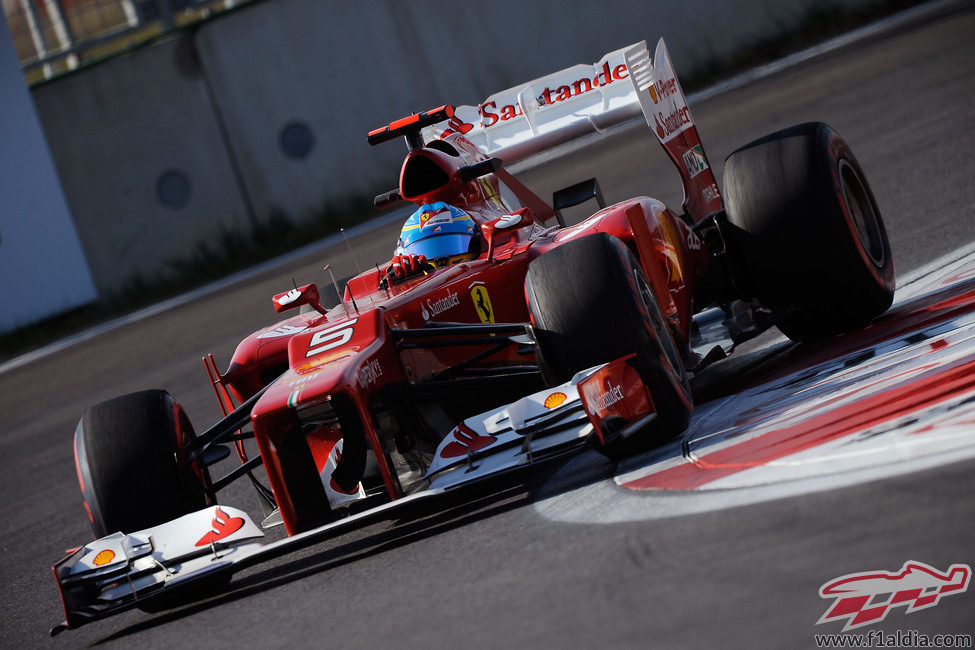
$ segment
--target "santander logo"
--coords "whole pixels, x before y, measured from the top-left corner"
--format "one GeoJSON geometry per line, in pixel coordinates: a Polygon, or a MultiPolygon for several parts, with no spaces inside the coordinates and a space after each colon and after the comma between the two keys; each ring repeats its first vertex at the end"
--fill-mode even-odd
{"type": "Polygon", "coordinates": [[[426,321],[430,320],[432,317],[437,316],[459,305],[460,301],[457,294],[448,290],[447,295],[436,300],[428,299],[421,303],[421,316],[426,321]]]}
{"type": "Polygon", "coordinates": [[[497,440],[494,436],[488,435],[482,435],[474,431],[461,423],[452,432],[452,440],[440,451],[440,456],[445,459],[450,459],[460,457],[472,453],[489,446],[497,440]]]}
{"type": "Polygon", "coordinates": [[[228,537],[242,528],[244,524],[244,519],[239,517],[233,517],[217,506],[211,525],[211,530],[204,535],[200,540],[196,542],[195,546],[199,547],[206,546],[212,543],[228,537]]]}
{"type": "MultiPolygon", "coordinates": [[[[594,75],[575,78],[561,74],[547,78],[548,84],[538,92],[536,99],[540,107],[554,106],[578,96],[619,82],[630,77],[625,63],[604,61],[601,68],[593,68],[594,75]]],[[[521,107],[509,97],[507,102],[492,98],[476,107],[477,115],[481,120],[476,126],[486,129],[524,115],[521,107]]],[[[476,125],[456,116],[448,122],[448,128],[441,133],[440,137],[445,138],[454,133],[469,133],[476,125]]],[[[661,85],[661,92],[667,92],[667,85],[661,85]]],[[[473,116],[466,119],[477,119],[473,116]]]]}

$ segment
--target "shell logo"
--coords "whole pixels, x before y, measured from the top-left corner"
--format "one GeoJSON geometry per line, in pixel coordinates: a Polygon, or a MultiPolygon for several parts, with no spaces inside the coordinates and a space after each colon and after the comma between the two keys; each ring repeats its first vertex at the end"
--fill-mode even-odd
{"type": "Polygon", "coordinates": [[[567,398],[567,394],[560,392],[556,392],[547,396],[543,404],[548,409],[553,409],[563,404],[567,398]]]}
{"type": "Polygon", "coordinates": [[[93,560],[93,564],[97,566],[101,566],[107,564],[113,560],[116,555],[114,551],[107,549],[98,553],[93,560]]]}

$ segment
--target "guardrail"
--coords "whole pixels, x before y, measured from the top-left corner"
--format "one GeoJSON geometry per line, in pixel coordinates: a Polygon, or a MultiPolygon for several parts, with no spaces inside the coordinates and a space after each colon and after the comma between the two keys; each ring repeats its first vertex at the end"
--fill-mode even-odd
{"type": "Polygon", "coordinates": [[[75,69],[80,65],[112,56],[178,28],[197,22],[255,0],[1,0],[21,66],[29,83],[35,83],[75,69]]]}

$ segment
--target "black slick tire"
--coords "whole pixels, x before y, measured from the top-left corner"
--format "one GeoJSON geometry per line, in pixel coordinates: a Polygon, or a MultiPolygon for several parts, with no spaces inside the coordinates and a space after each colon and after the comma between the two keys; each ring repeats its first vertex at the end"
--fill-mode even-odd
{"type": "Polygon", "coordinates": [[[195,434],[181,406],[164,390],[149,390],[121,396],[96,405],[85,412],[76,429],[74,439],[77,471],[83,497],[96,539],[118,531],[129,533],[160,524],[205,507],[207,500],[201,471],[192,464],[177,462],[179,448],[195,434]]]}
{"type": "Polygon", "coordinates": [[[602,451],[615,458],[667,440],[686,428],[692,406],[689,382],[680,354],[670,333],[649,283],[636,257],[621,241],[607,234],[599,233],[568,242],[534,260],[526,277],[526,294],[538,344],[537,357],[547,384],[552,385],[566,381],[579,371],[635,352],[638,372],[649,389],[657,410],[657,417],[647,430],[606,446],[602,451]]]}
{"type": "Polygon", "coordinates": [[[725,161],[724,176],[725,202],[729,226],[725,234],[731,256],[739,270],[737,281],[745,297],[754,298],[773,312],[778,328],[794,341],[815,340],[860,326],[885,311],[893,301],[894,273],[890,247],[881,214],[860,165],[843,139],[825,123],[806,123],[773,133],[733,152],[725,161]]]}

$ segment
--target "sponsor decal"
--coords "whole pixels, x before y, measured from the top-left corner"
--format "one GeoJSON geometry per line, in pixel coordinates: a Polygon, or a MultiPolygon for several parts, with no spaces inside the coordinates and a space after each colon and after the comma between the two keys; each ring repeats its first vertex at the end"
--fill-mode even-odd
{"type": "Polygon", "coordinates": [[[544,407],[548,409],[553,409],[563,404],[567,398],[567,394],[560,392],[556,392],[547,396],[543,403],[544,407]]]}
{"type": "Polygon", "coordinates": [[[514,227],[520,224],[522,220],[522,214],[507,214],[498,219],[498,220],[495,224],[495,229],[502,230],[514,227]]]}
{"type": "Polygon", "coordinates": [[[97,566],[102,566],[111,562],[116,556],[115,552],[109,549],[105,549],[98,553],[93,560],[93,564],[97,566]]]}
{"type": "Polygon", "coordinates": [[[702,189],[702,196],[704,197],[705,201],[709,203],[718,199],[720,199],[720,193],[716,184],[712,183],[702,189]]]}
{"type": "Polygon", "coordinates": [[[708,169],[709,166],[701,144],[699,144],[684,152],[682,157],[685,167],[691,178],[708,169]]]}
{"type": "Polygon", "coordinates": [[[450,459],[465,456],[469,453],[473,453],[490,445],[498,439],[490,435],[481,435],[461,423],[451,432],[452,440],[440,451],[440,457],[444,459],[450,459]]]}
{"type": "Polygon", "coordinates": [[[421,230],[430,225],[436,226],[433,232],[437,232],[440,224],[452,222],[453,216],[449,209],[445,207],[438,210],[425,212],[421,213],[419,218],[421,230]]]}
{"type": "Polygon", "coordinates": [[[506,210],[506,207],[501,199],[497,186],[487,177],[482,177],[477,180],[483,190],[485,198],[488,201],[500,210],[506,210]]]}
{"type": "MultiPolygon", "coordinates": [[[[681,283],[684,274],[678,249],[681,245],[682,240],[685,239],[672,221],[661,214],[657,218],[666,243],[661,246],[661,251],[664,255],[668,263],[667,266],[669,271],[668,282],[681,283]]],[[[637,286],[641,286],[641,281],[634,275],[637,286]]]]}
{"type": "MultiPolygon", "coordinates": [[[[654,131],[661,143],[665,145],[682,133],[693,127],[691,115],[662,38],[657,44],[652,71],[652,75],[644,73],[645,83],[634,86],[641,97],[641,107],[650,128],[654,131]]],[[[638,55],[637,59],[630,62],[641,67],[642,57],[638,55]]],[[[669,148],[672,155],[678,153],[669,148]]]]}
{"type": "Polygon", "coordinates": [[[421,303],[421,315],[424,320],[428,320],[445,312],[459,305],[460,301],[456,293],[448,290],[447,295],[437,300],[428,299],[423,303],[421,303]]]}
{"type": "Polygon", "coordinates": [[[688,107],[686,105],[680,106],[672,99],[671,104],[672,109],[666,114],[659,111],[654,115],[657,135],[662,142],[666,142],[685,130],[690,127],[692,123],[688,107]]]}
{"type": "Polygon", "coordinates": [[[677,82],[675,77],[671,76],[668,80],[658,80],[648,87],[649,93],[654,103],[656,104],[677,93],[677,82]]]}
{"type": "Polygon", "coordinates": [[[816,624],[847,619],[843,631],[883,621],[892,608],[905,606],[908,613],[936,606],[943,596],[959,594],[966,591],[971,577],[971,566],[964,564],[953,564],[944,572],[918,561],[907,561],[898,572],[876,571],[848,574],[831,580],[821,586],[818,594],[825,599],[836,599],[816,624]]]}
{"type": "Polygon", "coordinates": [[[484,285],[475,285],[471,290],[471,294],[472,300],[478,315],[482,323],[494,323],[495,319],[492,304],[487,290],[484,285]]]}
{"type": "Polygon", "coordinates": [[[380,362],[375,359],[371,359],[364,364],[360,369],[358,373],[358,381],[361,387],[368,387],[377,381],[383,374],[383,370],[380,362]]]}
{"type": "Polygon", "coordinates": [[[448,122],[448,129],[442,134],[442,138],[454,133],[466,134],[474,128],[474,125],[468,122],[462,120],[455,114],[448,122]]]}
{"type": "Polygon", "coordinates": [[[624,396],[620,386],[616,385],[616,386],[610,384],[606,392],[597,395],[595,402],[595,405],[598,412],[603,412],[613,405],[623,400],[624,396]]]}
{"type": "Polygon", "coordinates": [[[298,326],[290,325],[283,325],[275,329],[259,335],[255,338],[261,339],[276,338],[278,337],[289,336],[302,332],[307,329],[307,325],[298,326]]]}
{"type": "MultiPolygon", "coordinates": [[[[603,63],[601,70],[593,77],[586,76],[558,85],[546,86],[537,97],[538,104],[542,107],[555,105],[598,88],[607,86],[621,80],[627,79],[629,75],[626,65],[622,62],[613,66],[608,61],[603,63]]],[[[477,106],[477,113],[481,119],[479,127],[486,129],[524,115],[521,108],[517,103],[498,105],[497,101],[492,99],[477,106]]],[[[455,116],[448,124],[448,128],[439,137],[444,138],[454,133],[467,133],[474,128],[473,124],[463,121],[455,116]]]]}
{"type": "Polygon", "coordinates": [[[197,547],[205,546],[225,538],[231,535],[242,528],[244,524],[244,520],[239,517],[233,517],[217,506],[211,525],[211,530],[198,540],[195,545],[197,547]]]}

